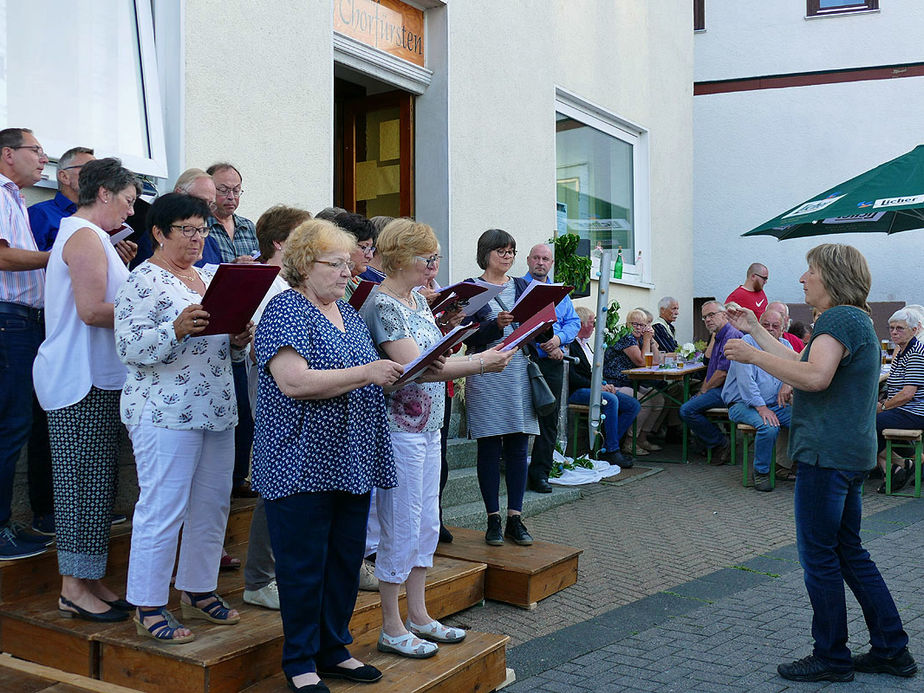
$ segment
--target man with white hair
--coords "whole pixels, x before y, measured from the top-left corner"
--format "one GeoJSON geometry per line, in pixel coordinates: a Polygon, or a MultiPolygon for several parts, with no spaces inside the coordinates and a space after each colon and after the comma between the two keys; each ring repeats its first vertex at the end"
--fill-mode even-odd
{"type": "Polygon", "coordinates": [[[676,352],[678,344],[676,337],[676,329],[674,324],[679,314],[679,302],[673,296],[665,296],[658,301],[659,316],[652,322],[653,336],[661,352],[666,353],[676,352]]]}
{"type": "Polygon", "coordinates": [[[791,322],[788,305],[786,303],[778,301],[773,301],[768,304],[767,309],[777,311],[782,317],[782,323],[783,329],[782,336],[791,346],[796,353],[801,353],[805,346],[803,340],[798,336],[789,332],[791,322]]]}
{"type": "MultiPolygon", "coordinates": [[[[217,193],[215,184],[211,176],[203,170],[196,168],[190,168],[183,172],[176,180],[174,192],[184,194],[201,199],[208,205],[210,212],[214,213],[217,207],[216,200],[217,193]]],[[[199,266],[222,263],[220,250],[215,239],[210,235],[205,238],[201,259],[194,264],[199,266]]]]}

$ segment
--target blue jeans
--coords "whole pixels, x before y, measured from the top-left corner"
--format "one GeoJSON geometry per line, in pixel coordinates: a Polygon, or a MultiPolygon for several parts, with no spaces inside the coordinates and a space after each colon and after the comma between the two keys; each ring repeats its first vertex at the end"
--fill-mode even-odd
{"type": "Polygon", "coordinates": [[[844,586],[845,581],[861,606],[869,632],[872,653],[883,658],[894,658],[907,646],[908,640],[894,602],[877,567],[861,544],[860,530],[862,505],[861,488],[867,474],[863,471],[846,471],[804,464],[798,464],[794,503],[798,550],[806,587],[813,609],[812,634],[815,642],[814,655],[831,666],[841,668],[851,668],[851,653],[847,646],[848,635],[844,586]]]}
{"type": "Polygon", "coordinates": [[[15,469],[22,449],[29,438],[33,419],[33,394],[32,367],[39,346],[44,338],[44,327],[41,321],[3,310],[5,306],[0,302],[0,527],[10,520],[15,469]]]}
{"type": "Polygon", "coordinates": [[[264,502],[266,519],[276,563],[276,576],[284,634],[282,665],[284,673],[290,678],[322,668],[334,666],[351,657],[347,647],[352,641],[349,628],[358,590],[359,572],[363,557],[370,498],[368,493],[356,495],[339,491],[300,493],[264,502]]]}
{"type": "Polygon", "coordinates": [[[696,435],[710,448],[716,447],[724,444],[725,438],[720,429],[704,415],[705,411],[712,408],[724,408],[725,404],[721,395],[721,388],[714,388],[690,399],[680,407],[679,414],[682,420],[686,422],[690,430],[696,435]]]}
{"type": "MultiPolygon", "coordinates": [[[[635,398],[622,393],[601,392],[603,402],[602,413],[606,416],[602,419],[605,443],[604,452],[618,452],[621,439],[625,435],[640,412],[641,406],[635,398]]],[[[588,405],[590,400],[590,388],[581,388],[574,391],[569,398],[569,403],[576,404],[588,405]]]]}
{"type": "Polygon", "coordinates": [[[756,473],[769,474],[773,447],[781,427],[789,427],[791,419],[791,406],[782,407],[775,404],[767,405],[769,409],[775,413],[780,422],[780,426],[772,426],[764,422],[761,416],[755,408],[741,402],[736,402],[729,406],[729,419],[734,422],[750,425],[756,429],[754,451],[754,469],[756,473]]]}

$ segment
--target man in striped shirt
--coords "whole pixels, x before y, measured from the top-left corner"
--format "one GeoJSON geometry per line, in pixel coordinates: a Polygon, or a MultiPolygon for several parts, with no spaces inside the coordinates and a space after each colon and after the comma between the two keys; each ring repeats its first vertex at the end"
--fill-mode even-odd
{"type": "Polygon", "coordinates": [[[0,131],[0,352],[3,362],[0,371],[0,560],[8,560],[35,555],[45,550],[44,544],[30,540],[38,537],[16,530],[11,521],[12,490],[16,463],[30,433],[32,421],[32,365],[38,348],[44,337],[43,315],[45,270],[49,253],[38,250],[30,228],[26,206],[21,190],[39,181],[48,158],[30,129],[8,128],[0,131]]]}

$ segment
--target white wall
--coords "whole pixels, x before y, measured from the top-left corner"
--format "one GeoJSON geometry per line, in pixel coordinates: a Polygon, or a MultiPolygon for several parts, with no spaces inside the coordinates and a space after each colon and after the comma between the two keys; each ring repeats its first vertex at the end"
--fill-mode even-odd
{"type": "Polygon", "coordinates": [[[921,61],[921,39],[924,34],[924,4],[919,0],[881,0],[879,11],[805,19],[806,0],[705,0],[706,30],[696,35],[696,56],[695,79],[700,81],[834,69],[872,66],[921,61]]]}
{"type": "Polygon", "coordinates": [[[293,2],[289,0],[224,0],[220,2],[186,1],[186,20],[185,165],[204,168],[219,160],[231,160],[244,176],[240,213],[255,220],[269,206],[281,202],[315,211],[331,203],[333,172],[333,78],[332,13],[329,1],[293,2]]]}
{"type": "MultiPolygon", "coordinates": [[[[612,285],[610,294],[627,308],[642,305],[654,309],[660,296],[668,294],[684,297],[692,295],[691,240],[692,190],[692,36],[689,4],[686,0],[652,3],[640,0],[613,3],[590,0],[574,0],[536,3],[471,0],[450,2],[449,118],[451,177],[452,279],[457,280],[480,272],[474,261],[478,235],[487,228],[500,227],[517,237],[519,254],[513,272],[526,273],[525,255],[532,245],[550,238],[555,227],[555,87],[560,87],[648,130],[650,138],[652,257],[648,259],[654,289],[612,285]]],[[[686,314],[679,325],[683,335],[693,329],[686,314]]]]}

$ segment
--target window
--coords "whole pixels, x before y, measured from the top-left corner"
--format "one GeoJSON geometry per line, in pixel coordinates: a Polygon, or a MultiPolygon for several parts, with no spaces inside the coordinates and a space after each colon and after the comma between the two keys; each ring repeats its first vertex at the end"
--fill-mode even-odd
{"type": "Polygon", "coordinates": [[[573,233],[590,240],[595,266],[600,251],[623,249],[624,278],[644,282],[643,266],[635,267],[640,251],[643,259],[649,256],[648,173],[647,132],[591,104],[560,91],[556,107],[556,202],[559,234],[573,233]]]}
{"type": "Polygon", "coordinates": [[[704,6],[705,0],[693,0],[693,25],[694,31],[701,30],[705,30],[705,13],[704,6]]]}
{"type": "Polygon", "coordinates": [[[879,0],[807,0],[807,16],[823,16],[835,14],[840,14],[863,11],[875,10],[879,9],[879,0]]]}
{"type": "Polygon", "coordinates": [[[92,146],[100,156],[120,156],[125,166],[140,174],[166,177],[165,144],[156,63],[150,0],[114,0],[104,3],[93,0],[74,0],[54,3],[54,21],[49,21],[49,2],[0,2],[0,13],[5,25],[5,41],[0,41],[0,121],[6,124],[31,128],[53,160],[72,146],[92,146]]]}

